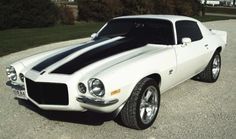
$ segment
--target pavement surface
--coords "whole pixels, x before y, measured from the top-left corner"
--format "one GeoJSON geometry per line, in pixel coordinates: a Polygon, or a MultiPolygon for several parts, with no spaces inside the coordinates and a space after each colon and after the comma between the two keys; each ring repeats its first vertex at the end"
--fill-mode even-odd
{"type": "Polygon", "coordinates": [[[221,16],[230,17],[234,17],[235,19],[236,15],[234,14],[229,14],[215,13],[206,13],[206,15],[217,16],[221,16]]]}
{"type": "Polygon", "coordinates": [[[156,139],[161,138],[179,138],[183,139],[196,138],[219,138],[236,139],[236,38],[236,20],[223,20],[225,21],[208,22],[204,24],[213,29],[224,30],[228,32],[228,46],[222,54],[222,70],[218,81],[212,84],[189,80],[162,94],[161,103],[159,114],[153,126],[148,129],[141,131],[130,129],[122,126],[108,115],[89,112],[82,113],[78,112],[63,112],[45,111],[41,110],[32,104],[26,101],[18,101],[14,96],[10,88],[6,86],[5,66],[20,59],[37,53],[77,43],[86,40],[74,40],[55,44],[51,44],[11,54],[4,57],[0,57],[0,139],[65,139],[114,138],[156,139]]]}

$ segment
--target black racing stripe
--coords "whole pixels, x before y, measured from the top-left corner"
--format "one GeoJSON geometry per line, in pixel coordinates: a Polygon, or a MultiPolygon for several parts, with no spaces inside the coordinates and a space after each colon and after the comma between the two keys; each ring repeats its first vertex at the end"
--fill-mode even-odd
{"type": "Polygon", "coordinates": [[[44,69],[57,62],[70,55],[75,52],[88,47],[94,45],[103,41],[107,40],[107,37],[106,39],[102,39],[98,40],[88,43],[85,44],[74,48],[58,54],[51,57],[43,61],[32,68],[32,69],[40,72],[44,70],[44,69]]]}
{"type": "Polygon", "coordinates": [[[68,74],[72,74],[77,71],[93,63],[106,58],[123,52],[141,47],[146,45],[146,43],[142,41],[137,41],[136,39],[132,38],[123,38],[123,39],[98,47],[83,54],[70,61],[59,67],[50,73],[68,74]]]}

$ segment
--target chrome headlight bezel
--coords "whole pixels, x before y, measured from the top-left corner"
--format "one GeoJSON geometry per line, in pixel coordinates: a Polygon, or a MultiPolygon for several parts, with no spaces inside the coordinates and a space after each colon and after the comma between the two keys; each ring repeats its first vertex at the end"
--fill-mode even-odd
{"type": "Polygon", "coordinates": [[[95,78],[91,78],[88,82],[89,91],[91,95],[98,97],[103,97],[105,94],[105,88],[103,82],[100,80],[95,78]]]}
{"type": "Polygon", "coordinates": [[[17,73],[14,67],[12,66],[8,66],[10,67],[6,67],[6,73],[10,81],[16,81],[17,79],[17,73]]]}

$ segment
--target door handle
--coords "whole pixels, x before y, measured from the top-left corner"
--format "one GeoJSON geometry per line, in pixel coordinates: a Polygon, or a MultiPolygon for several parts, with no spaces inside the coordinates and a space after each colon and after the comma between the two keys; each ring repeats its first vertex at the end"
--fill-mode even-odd
{"type": "Polygon", "coordinates": [[[206,44],[204,45],[207,50],[208,48],[208,44],[206,44]]]}

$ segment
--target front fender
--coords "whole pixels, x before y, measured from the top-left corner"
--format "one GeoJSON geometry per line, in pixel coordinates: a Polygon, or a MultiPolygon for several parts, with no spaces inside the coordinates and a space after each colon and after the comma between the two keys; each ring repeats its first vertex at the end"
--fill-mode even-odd
{"type": "Polygon", "coordinates": [[[176,65],[176,58],[175,53],[171,46],[165,46],[164,49],[150,52],[128,60],[111,67],[95,75],[95,78],[97,78],[103,81],[105,87],[106,95],[105,97],[110,97],[119,99],[119,105],[122,105],[130,96],[134,88],[139,81],[148,76],[154,74],[158,74],[160,75],[162,80],[161,81],[162,83],[160,87],[160,91],[164,90],[173,84],[173,80],[172,78],[175,73],[176,65]],[[170,69],[173,69],[173,74],[169,74],[170,69]],[[113,92],[119,90],[121,90],[117,93],[113,94],[113,92]]]}
{"type": "MultiPolygon", "coordinates": [[[[159,71],[153,68],[148,69],[144,70],[137,65],[141,65],[141,64],[136,64],[135,62],[131,62],[131,61],[125,64],[126,65],[121,64],[111,68],[99,74],[96,78],[101,79],[105,85],[106,97],[110,97],[114,99],[116,98],[119,99],[119,104],[118,102],[117,106],[120,106],[127,101],[127,100],[130,96],[137,83],[145,77],[146,77],[154,73],[157,73],[161,75],[161,71],[159,71]],[[113,92],[119,90],[120,92],[113,95],[113,92]]],[[[149,62],[142,64],[143,66],[140,67],[144,67],[150,64],[149,62]]]]}

